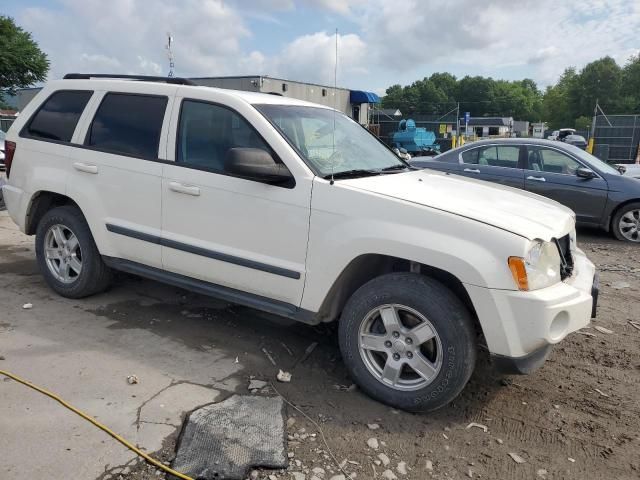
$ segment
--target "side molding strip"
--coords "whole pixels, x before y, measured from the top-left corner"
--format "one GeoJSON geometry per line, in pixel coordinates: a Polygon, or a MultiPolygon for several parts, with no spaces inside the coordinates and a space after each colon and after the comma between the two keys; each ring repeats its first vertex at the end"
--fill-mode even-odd
{"type": "Polygon", "coordinates": [[[106,224],[106,228],[110,232],[167,247],[221,261],[289,278],[296,279],[300,279],[301,275],[299,272],[246,259],[207,249],[145,233],[135,230],[111,224],[106,224]]]}

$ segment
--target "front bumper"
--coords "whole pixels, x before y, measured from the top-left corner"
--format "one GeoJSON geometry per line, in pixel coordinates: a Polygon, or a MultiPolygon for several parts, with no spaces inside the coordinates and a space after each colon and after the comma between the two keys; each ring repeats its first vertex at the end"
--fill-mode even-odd
{"type": "Polygon", "coordinates": [[[503,364],[510,363],[521,364],[512,369],[520,373],[528,373],[541,365],[550,351],[551,346],[559,342],[569,334],[588,325],[596,307],[598,287],[598,278],[594,266],[580,249],[574,252],[574,271],[572,277],[553,286],[529,292],[512,290],[501,290],[465,285],[475,309],[491,354],[503,364]]]}

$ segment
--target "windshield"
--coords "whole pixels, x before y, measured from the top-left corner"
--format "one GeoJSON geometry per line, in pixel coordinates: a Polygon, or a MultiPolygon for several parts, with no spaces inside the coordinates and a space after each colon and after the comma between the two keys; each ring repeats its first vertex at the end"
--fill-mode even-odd
{"type": "Polygon", "coordinates": [[[621,172],[616,168],[582,149],[572,145],[568,144],[566,148],[570,150],[576,156],[583,160],[591,166],[602,172],[612,174],[616,174],[621,175],[621,172]]]}
{"type": "Polygon", "coordinates": [[[403,169],[407,166],[393,153],[363,127],[343,114],[329,109],[303,106],[289,106],[265,104],[255,106],[280,132],[298,152],[311,168],[321,176],[356,171],[379,172],[383,170],[403,169]]]}

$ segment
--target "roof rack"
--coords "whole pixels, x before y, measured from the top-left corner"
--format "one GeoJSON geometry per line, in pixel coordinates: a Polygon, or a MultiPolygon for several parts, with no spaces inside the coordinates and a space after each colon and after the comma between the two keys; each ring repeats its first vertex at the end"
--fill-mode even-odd
{"type": "Polygon", "coordinates": [[[175,77],[150,76],[140,75],[103,74],[92,74],[72,73],[68,73],[62,79],[84,79],[99,78],[122,79],[157,82],[163,82],[171,84],[188,85],[196,86],[196,84],[190,80],[185,78],[175,77]]]}

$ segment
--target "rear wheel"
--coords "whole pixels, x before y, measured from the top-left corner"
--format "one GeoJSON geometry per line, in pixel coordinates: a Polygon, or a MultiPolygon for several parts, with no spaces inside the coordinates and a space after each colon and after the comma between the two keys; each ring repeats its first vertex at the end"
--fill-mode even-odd
{"type": "Polygon", "coordinates": [[[354,294],[345,307],[340,322],[340,347],[348,370],[361,389],[374,398],[395,407],[412,411],[431,411],[446,405],[459,394],[472,374],[476,358],[475,333],[469,312],[452,292],[435,280],[414,273],[395,273],[381,276],[367,283],[354,294]]]}
{"type": "Polygon", "coordinates": [[[612,222],[612,230],[615,236],[619,240],[636,243],[640,243],[640,202],[635,202],[624,206],[614,215],[612,222]]]}
{"type": "Polygon", "coordinates": [[[108,287],[111,277],[111,271],[103,262],[84,217],[78,208],[71,206],[63,206],[54,208],[46,213],[39,222],[36,233],[36,255],[40,269],[48,284],[52,289],[61,295],[70,298],[80,298],[100,292],[108,287]]]}

